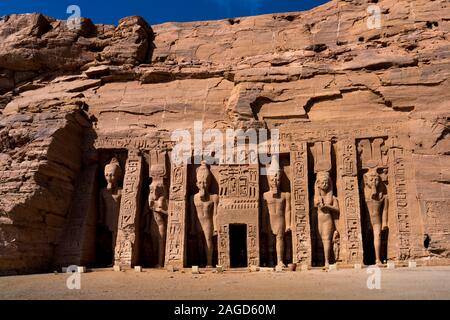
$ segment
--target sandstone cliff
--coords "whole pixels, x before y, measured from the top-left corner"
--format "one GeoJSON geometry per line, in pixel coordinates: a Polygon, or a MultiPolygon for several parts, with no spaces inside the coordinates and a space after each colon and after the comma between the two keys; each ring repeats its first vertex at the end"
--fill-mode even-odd
{"type": "Polygon", "coordinates": [[[194,120],[204,120],[204,126],[216,128],[250,126],[257,122],[272,127],[288,124],[298,126],[329,123],[340,126],[389,121],[407,122],[410,141],[412,179],[420,212],[415,222],[429,239],[427,255],[436,258],[450,258],[450,160],[449,120],[450,116],[450,3],[445,0],[425,0],[339,1],[335,0],[307,12],[277,14],[215,21],[184,23],[167,23],[150,27],[141,17],[123,18],[117,26],[95,25],[88,19],[83,19],[80,30],[68,30],[65,23],[39,14],[6,16],[0,22],[0,273],[46,271],[50,266],[67,217],[78,175],[83,164],[83,140],[90,129],[99,137],[137,137],[169,132],[177,128],[191,128],[194,120]],[[367,7],[375,2],[381,9],[381,28],[367,28],[367,7]]]}

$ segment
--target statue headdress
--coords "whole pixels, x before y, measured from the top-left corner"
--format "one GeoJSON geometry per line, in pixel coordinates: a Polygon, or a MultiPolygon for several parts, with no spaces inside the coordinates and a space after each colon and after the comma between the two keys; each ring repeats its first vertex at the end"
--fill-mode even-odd
{"type": "Polygon", "coordinates": [[[122,169],[118,160],[116,157],[113,157],[109,163],[105,166],[105,170],[106,168],[110,168],[112,169],[116,172],[118,176],[122,177],[123,171],[122,173],[122,169]]]}
{"type": "Polygon", "coordinates": [[[197,181],[200,180],[206,179],[209,183],[211,178],[211,174],[210,170],[207,165],[206,161],[202,160],[204,161],[201,161],[201,165],[196,169],[196,173],[197,181]]]}

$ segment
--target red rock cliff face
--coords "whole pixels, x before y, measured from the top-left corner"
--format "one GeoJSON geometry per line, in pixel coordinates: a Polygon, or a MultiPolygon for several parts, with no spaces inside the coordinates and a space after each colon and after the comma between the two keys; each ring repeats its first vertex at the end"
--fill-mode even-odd
{"type": "Polygon", "coordinates": [[[216,21],[184,23],[168,23],[151,27],[139,17],[123,18],[117,27],[94,24],[85,18],[79,30],[68,30],[65,23],[38,14],[10,16],[0,20],[0,272],[26,272],[47,270],[53,258],[53,249],[63,228],[82,161],[83,132],[91,125],[99,137],[143,137],[182,128],[192,128],[194,120],[202,120],[206,128],[247,127],[260,120],[270,128],[288,125],[296,126],[329,124],[349,128],[356,124],[396,121],[407,127],[412,160],[409,166],[417,212],[412,217],[417,237],[428,237],[427,248],[414,250],[415,257],[449,258],[450,250],[449,123],[450,111],[450,4],[444,0],[429,1],[383,0],[376,3],[381,11],[381,28],[369,28],[367,8],[373,1],[333,1],[307,12],[269,15],[216,21]]]}

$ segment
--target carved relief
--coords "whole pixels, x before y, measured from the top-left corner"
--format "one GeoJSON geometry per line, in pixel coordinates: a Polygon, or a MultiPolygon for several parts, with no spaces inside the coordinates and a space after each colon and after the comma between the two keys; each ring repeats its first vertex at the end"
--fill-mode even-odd
{"type": "Polygon", "coordinates": [[[168,221],[166,247],[165,265],[171,265],[175,267],[184,267],[185,261],[185,248],[186,236],[185,232],[186,220],[186,187],[187,173],[186,166],[172,166],[169,200],[168,221]]]}
{"type": "Polygon", "coordinates": [[[392,171],[390,175],[390,179],[392,182],[394,191],[393,198],[391,202],[394,209],[397,220],[397,233],[398,249],[397,258],[400,260],[406,260],[410,258],[411,252],[411,229],[409,211],[409,206],[407,198],[406,177],[406,171],[404,155],[404,150],[395,148],[390,150],[389,156],[390,160],[390,167],[392,171]]]}
{"type": "Polygon", "coordinates": [[[343,140],[337,142],[337,173],[339,197],[341,204],[340,208],[341,212],[340,216],[343,220],[343,228],[341,242],[341,258],[343,262],[350,263],[362,263],[363,257],[363,251],[361,230],[360,203],[357,170],[357,159],[356,148],[354,140],[343,140]]]}
{"type": "Polygon", "coordinates": [[[293,220],[293,247],[294,263],[305,263],[311,266],[311,246],[310,229],[309,212],[308,171],[307,148],[306,142],[290,145],[291,155],[291,161],[293,168],[293,174],[291,190],[293,197],[292,196],[293,220]]]}
{"type": "Polygon", "coordinates": [[[120,210],[114,260],[116,265],[126,266],[130,267],[136,263],[139,256],[137,239],[138,239],[137,235],[139,222],[140,206],[139,207],[140,199],[142,164],[142,159],[137,150],[131,150],[129,153],[126,168],[122,194],[120,205],[120,210]]]}

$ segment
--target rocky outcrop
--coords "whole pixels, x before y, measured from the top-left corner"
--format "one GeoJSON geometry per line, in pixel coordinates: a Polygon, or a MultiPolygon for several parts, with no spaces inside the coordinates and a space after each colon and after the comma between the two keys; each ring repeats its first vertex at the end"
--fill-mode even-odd
{"type": "Polygon", "coordinates": [[[0,226],[0,271],[10,273],[37,272],[49,269],[53,251],[59,240],[81,166],[81,147],[84,129],[89,127],[89,123],[80,112],[77,105],[65,105],[63,109],[56,109],[24,114],[19,114],[3,117],[0,122],[1,143],[0,148],[0,226]]]}
{"type": "Polygon", "coordinates": [[[353,124],[389,121],[407,123],[411,142],[408,147],[413,155],[413,182],[420,211],[415,222],[423,232],[429,257],[450,258],[450,240],[448,210],[450,195],[449,177],[450,133],[450,6],[447,0],[425,0],[339,1],[335,0],[307,12],[268,15],[215,21],[164,24],[150,27],[141,17],[123,18],[117,26],[95,25],[88,19],[83,19],[79,30],[69,30],[64,22],[37,14],[8,16],[0,20],[0,168],[0,270],[24,272],[47,269],[52,256],[52,249],[64,223],[81,163],[82,131],[91,126],[99,136],[146,136],[181,128],[192,128],[194,120],[202,120],[205,127],[217,128],[262,125],[272,128],[284,125],[325,124],[333,123],[351,128],[353,124]],[[375,3],[381,10],[381,28],[369,28],[367,7],[375,3]]]}

